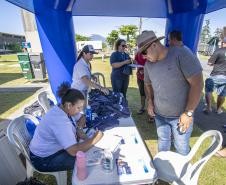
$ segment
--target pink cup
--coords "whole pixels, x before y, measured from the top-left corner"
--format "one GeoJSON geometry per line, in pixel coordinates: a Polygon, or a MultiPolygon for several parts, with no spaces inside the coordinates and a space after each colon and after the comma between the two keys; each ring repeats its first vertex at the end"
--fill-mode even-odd
{"type": "Polygon", "coordinates": [[[83,180],[87,178],[88,174],[88,173],[86,165],[86,154],[84,152],[80,151],[78,151],[76,155],[76,163],[77,173],[77,177],[79,180],[83,180]]]}

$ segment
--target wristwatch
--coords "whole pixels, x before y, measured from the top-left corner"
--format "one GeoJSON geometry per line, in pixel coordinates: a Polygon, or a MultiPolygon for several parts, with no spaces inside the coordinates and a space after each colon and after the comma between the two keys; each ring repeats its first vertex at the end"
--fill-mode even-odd
{"type": "Polygon", "coordinates": [[[193,115],[193,111],[185,111],[185,113],[188,117],[192,117],[193,115]]]}

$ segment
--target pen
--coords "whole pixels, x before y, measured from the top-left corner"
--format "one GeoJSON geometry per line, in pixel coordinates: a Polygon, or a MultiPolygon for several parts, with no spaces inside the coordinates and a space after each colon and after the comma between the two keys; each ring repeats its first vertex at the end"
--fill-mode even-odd
{"type": "Polygon", "coordinates": [[[143,159],[139,159],[139,164],[140,162],[143,167],[144,172],[147,173],[149,172],[147,166],[146,167],[145,163],[143,159]]]}
{"type": "Polygon", "coordinates": [[[148,173],[148,170],[146,165],[145,164],[144,162],[143,164],[143,168],[145,173],[148,173]]]}
{"type": "Polygon", "coordinates": [[[134,138],[135,144],[138,144],[138,141],[135,135],[134,138]]]}

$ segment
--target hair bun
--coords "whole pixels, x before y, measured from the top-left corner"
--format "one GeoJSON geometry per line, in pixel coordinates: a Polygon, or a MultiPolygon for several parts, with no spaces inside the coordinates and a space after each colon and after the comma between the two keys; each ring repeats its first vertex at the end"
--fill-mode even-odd
{"type": "Polygon", "coordinates": [[[57,96],[61,98],[64,96],[71,87],[70,83],[66,82],[64,82],[58,87],[57,92],[57,96]]]}

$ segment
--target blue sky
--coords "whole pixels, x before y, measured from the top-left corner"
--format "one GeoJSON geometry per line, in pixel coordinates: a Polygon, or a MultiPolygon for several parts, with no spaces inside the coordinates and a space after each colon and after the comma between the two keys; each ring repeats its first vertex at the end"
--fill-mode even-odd
{"type": "MultiPolygon", "coordinates": [[[[74,22],[75,32],[79,34],[89,36],[93,34],[99,34],[105,37],[114,29],[118,29],[121,25],[134,24],[138,25],[140,19],[136,18],[131,18],[99,17],[74,17],[74,22]]],[[[20,12],[20,8],[15,6],[16,5],[11,4],[4,0],[0,0],[0,32],[3,32],[19,34],[24,34],[21,16],[20,12]]],[[[221,28],[226,25],[225,16],[226,18],[226,9],[222,9],[212,13],[205,15],[205,19],[210,19],[211,32],[214,32],[217,27],[221,28]]],[[[157,35],[163,35],[165,28],[165,19],[153,19],[143,18],[143,25],[142,30],[152,30],[156,31],[157,35]]]]}

